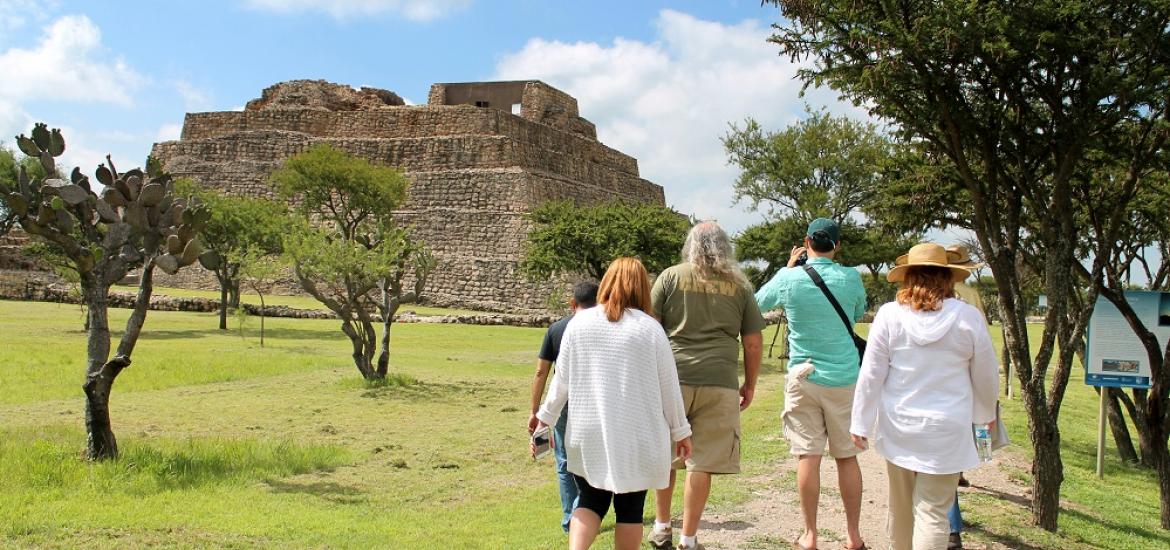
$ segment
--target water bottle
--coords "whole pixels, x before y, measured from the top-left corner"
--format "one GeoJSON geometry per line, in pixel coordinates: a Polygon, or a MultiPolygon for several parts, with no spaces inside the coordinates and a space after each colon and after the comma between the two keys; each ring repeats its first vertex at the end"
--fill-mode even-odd
{"type": "Polygon", "coordinates": [[[977,452],[981,462],[990,462],[992,459],[992,449],[991,432],[989,424],[978,424],[973,426],[974,434],[974,439],[977,452]]]}

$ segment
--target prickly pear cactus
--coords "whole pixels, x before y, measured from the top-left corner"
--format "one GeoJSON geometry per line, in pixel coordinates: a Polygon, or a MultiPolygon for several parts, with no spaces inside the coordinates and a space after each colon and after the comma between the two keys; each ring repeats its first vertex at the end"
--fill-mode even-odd
{"type": "Polygon", "coordinates": [[[199,204],[175,197],[171,178],[160,171],[156,163],[148,163],[149,173],[136,168],[123,173],[118,172],[110,158],[96,169],[97,189],[78,168],[66,180],[56,170],[56,159],[65,151],[65,140],[58,129],[49,130],[45,124],[37,123],[29,136],[21,135],[16,138],[17,145],[24,154],[39,160],[49,175],[40,180],[31,179],[22,167],[16,189],[0,184],[0,197],[27,233],[40,236],[60,246],[82,275],[100,271],[104,281],[117,281],[128,270],[151,258],[157,266],[169,275],[200,260],[205,251],[197,237],[210,218],[210,212],[199,204]]]}

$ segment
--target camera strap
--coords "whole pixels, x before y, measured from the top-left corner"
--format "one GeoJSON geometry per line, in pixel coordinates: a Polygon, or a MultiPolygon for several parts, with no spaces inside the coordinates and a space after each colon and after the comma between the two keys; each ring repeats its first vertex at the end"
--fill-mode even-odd
{"type": "Polygon", "coordinates": [[[802,267],[814,283],[824,294],[835,310],[841,319],[850,335],[855,341],[861,338],[854,333],[852,325],[843,309],[823,280],[817,271],[810,265],[807,264],[802,267]]]}

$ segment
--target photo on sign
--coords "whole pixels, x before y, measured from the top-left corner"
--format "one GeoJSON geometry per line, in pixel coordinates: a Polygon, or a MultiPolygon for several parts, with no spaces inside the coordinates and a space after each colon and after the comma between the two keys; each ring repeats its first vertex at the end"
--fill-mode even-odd
{"type": "Polygon", "coordinates": [[[1102,359],[1102,371],[1109,372],[1134,373],[1138,372],[1139,368],[1139,362],[1132,360],[1102,359]]]}
{"type": "Polygon", "coordinates": [[[1161,293],[1158,321],[1158,326],[1170,326],[1170,293],[1161,293]]]}

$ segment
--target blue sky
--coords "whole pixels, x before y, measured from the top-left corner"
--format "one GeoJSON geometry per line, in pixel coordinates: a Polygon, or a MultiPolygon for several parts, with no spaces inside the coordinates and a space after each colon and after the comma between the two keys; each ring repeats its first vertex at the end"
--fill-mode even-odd
{"type": "Polygon", "coordinates": [[[793,65],[765,41],[779,10],[752,0],[641,1],[333,0],[104,1],[0,0],[0,141],[11,144],[14,133],[27,132],[33,120],[64,128],[69,145],[66,161],[90,171],[109,152],[124,166],[140,164],[153,142],[176,138],[185,112],[238,109],[272,83],[303,77],[394,90],[411,102],[424,103],[431,82],[539,78],[578,97],[582,115],[597,123],[601,140],[639,159],[643,177],[665,187],[667,202],[685,213],[717,219],[736,231],[762,218],[731,201],[735,168],[728,166],[719,139],[730,123],[751,115],[769,128],[779,128],[801,117],[805,103],[861,118],[861,111],[837,102],[833,93],[816,89],[801,99],[793,65]]]}

